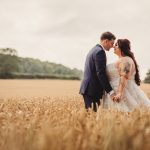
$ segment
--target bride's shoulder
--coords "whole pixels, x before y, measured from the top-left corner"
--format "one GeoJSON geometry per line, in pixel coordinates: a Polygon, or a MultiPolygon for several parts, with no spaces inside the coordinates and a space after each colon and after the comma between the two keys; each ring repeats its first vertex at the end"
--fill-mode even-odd
{"type": "Polygon", "coordinates": [[[130,71],[133,65],[133,60],[129,57],[121,57],[118,61],[118,65],[117,65],[120,71],[121,70],[126,70],[130,71]]]}
{"type": "Polygon", "coordinates": [[[131,58],[127,56],[126,57],[122,57],[118,60],[118,64],[122,63],[120,64],[125,63],[131,63],[129,64],[133,63],[133,62],[132,58],[131,58]]]}
{"type": "Polygon", "coordinates": [[[128,64],[130,64],[129,60],[127,58],[123,57],[120,58],[114,63],[116,68],[120,69],[121,68],[122,68],[128,64]]]}

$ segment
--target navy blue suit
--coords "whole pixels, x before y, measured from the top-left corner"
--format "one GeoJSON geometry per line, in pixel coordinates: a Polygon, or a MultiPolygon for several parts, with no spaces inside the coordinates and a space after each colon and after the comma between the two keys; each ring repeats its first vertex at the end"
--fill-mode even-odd
{"type": "Polygon", "coordinates": [[[83,95],[85,104],[86,109],[87,108],[91,107],[92,102],[94,105],[94,111],[96,111],[96,102],[99,106],[100,104],[100,100],[102,97],[104,91],[106,91],[108,94],[112,89],[112,88],[109,82],[106,72],[106,55],[101,45],[98,44],[90,50],[86,58],[85,66],[84,70],[84,74],[83,79],[81,83],[80,91],[79,93],[83,95]]]}

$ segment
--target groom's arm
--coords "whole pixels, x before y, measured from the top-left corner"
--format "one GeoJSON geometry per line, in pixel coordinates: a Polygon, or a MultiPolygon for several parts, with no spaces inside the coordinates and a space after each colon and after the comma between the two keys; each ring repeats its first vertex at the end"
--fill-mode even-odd
{"type": "Polygon", "coordinates": [[[111,94],[113,91],[113,90],[109,82],[106,72],[106,56],[103,50],[99,51],[95,54],[95,60],[96,72],[100,83],[106,92],[111,94]]]}

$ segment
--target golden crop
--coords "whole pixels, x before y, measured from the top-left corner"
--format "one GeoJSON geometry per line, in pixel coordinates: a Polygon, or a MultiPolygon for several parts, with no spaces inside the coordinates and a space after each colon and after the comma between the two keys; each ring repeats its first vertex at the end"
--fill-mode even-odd
{"type": "MultiPolygon", "coordinates": [[[[135,110],[130,113],[124,113],[114,110],[106,110],[100,107],[97,113],[91,112],[93,111],[87,113],[84,109],[84,106],[82,98],[78,93],[79,81],[51,81],[45,80],[43,84],[41,90],[41,92],[45,86],[51,91],[55,90],[56,94],[52,95],[52,92],[49,96],[46,90],[40,96],[38,92],[37,94],[40,97],[32,97],[31,93],[35,94],[37,84],[35,84],[35,89],[32,87],[34,82],[30,81],[25,82],[32,82],[31,87],[33,88],[25,88],[23,81],[9,81],[12,82],[22,82],[22,85],[17,83],[9,86],[9,84],[3,88],[3,91],[9,91],[6,97],[1,94],[0,103],[0,149],[3,150],[129,150],[150,150],[150,111],[143,106],[140,110],[135,110]],[[17,90],[17,85],[24,86],[24,89],[20,90],[20,92],[24,92],[24,96],[13,92],[17,90]],[[28,95],[26,90],[30,90],[30,94],[28,95]],[[63,91],[59,92],[60,88],[63,91]],[[67,94],[67,91],[72,93],[67,94]],[[43,87],[44,83],[46,85],[43,87]],[[64,92],[66,95],[65,97],[64,92]]],[[[150,88],[148,85],[142,85],[142,89],[147,93],[150,88]]],[[[1,82],[4,86],[4,81],[0,81],[1,82]]],[[[37,89],[40,91],[40,88],[37,89]]]]}

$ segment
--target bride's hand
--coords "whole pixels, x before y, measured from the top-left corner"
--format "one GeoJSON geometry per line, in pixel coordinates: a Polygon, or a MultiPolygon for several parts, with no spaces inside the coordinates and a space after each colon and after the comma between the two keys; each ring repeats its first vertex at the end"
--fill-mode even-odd
{"type": "Polygon", "coordinates": [[[117,93],[115,97],[114,95],[114,101],[119,103],[121,100],[121,93],[117,93]]]}

